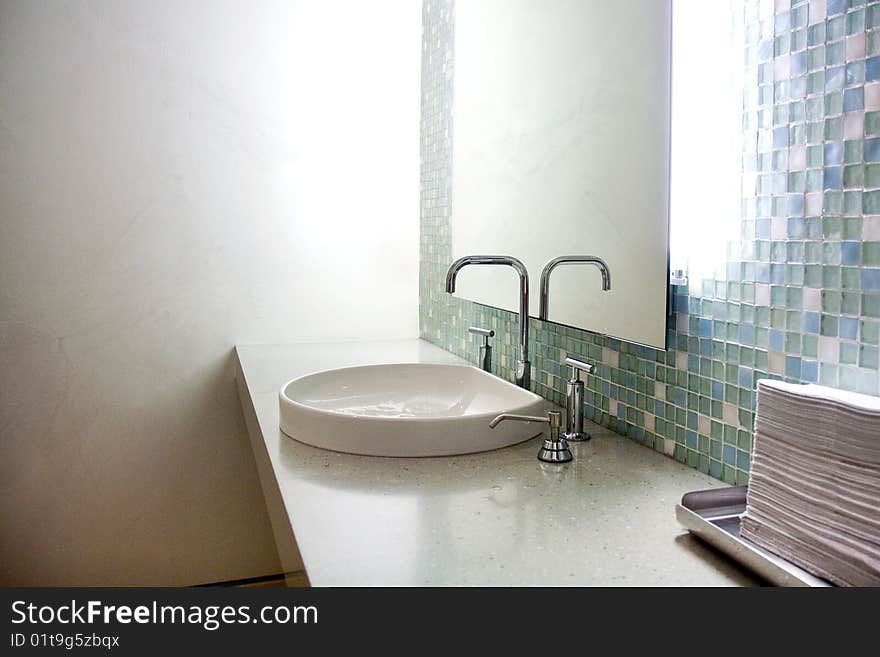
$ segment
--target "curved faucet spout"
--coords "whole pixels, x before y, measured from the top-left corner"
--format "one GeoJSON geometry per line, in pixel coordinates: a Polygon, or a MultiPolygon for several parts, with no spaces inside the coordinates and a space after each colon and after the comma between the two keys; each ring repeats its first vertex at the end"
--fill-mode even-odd
{"type": "Polygon", "coordinates": [[[530,383],[530,364],[528,360],[528,323],[529,301],[529,282],[527,269],[521,261],[511,256],[479,255],[463,256],[451,264],[447,272],[446,281],[446,292],[450,294],[455,293],[456,277],[461,269],[469,265],[503,265],[512,267],[518,273],[520,281],[519,316],[519,355],[515,375],[515,383],[521,387],[528,388],[530,383]]]}
{"type": "Polygon", "coordinates": [[[468,265],[482,264],[487,265],[505,265],[510,266],[516,270],[520,277],[520,281],[525,283],[525,293],[528,294],[528,274],[525,265],[517,259],[509,256],[481,255],[463,256],[451,264],[447,272],[446,283],[446,293],[454,293],[457,274],[464,267],[468,265]]]}
{"type": "Polygon", "coordinates": [[[542,272],[540,284],[540,292],[539,319],[546,322],[549,309],[549,283],[550,275],[557,266],[563,264],[586,264],[596,266],[600,271],[602,278],[602,290],[607,291],[611,290],[611,282],[610,271],[606,263],[600,257],[585,255],[569,255],[555,258],[546,264],[542,272]]]}

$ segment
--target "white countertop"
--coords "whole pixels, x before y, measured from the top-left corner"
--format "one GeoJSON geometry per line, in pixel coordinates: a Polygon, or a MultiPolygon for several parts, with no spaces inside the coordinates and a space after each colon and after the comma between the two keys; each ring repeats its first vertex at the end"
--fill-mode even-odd
{"type": "Polygon", "coordinates": [[[698,585],[719,586],[756,584],[743,570],[682,530],[674,518],[674,506],[687,491],[723,486],[721,482],[589,422],[592,441],[571,445],[575,461],[562,465],[543,464],[536,459],[540,438],[497,451],[465,456],[413,459],[357,456],[326,451],[296,442],[279,431],[278,391],[289,379],[324,369],[365,364],[397,362],[463,362],[456,357],[422,340],[360,343],[275,345],[238,345],[236,349],[243,406],[282,562],[289,571],[297,568],[296,543],[312,585],[698,585]]]}

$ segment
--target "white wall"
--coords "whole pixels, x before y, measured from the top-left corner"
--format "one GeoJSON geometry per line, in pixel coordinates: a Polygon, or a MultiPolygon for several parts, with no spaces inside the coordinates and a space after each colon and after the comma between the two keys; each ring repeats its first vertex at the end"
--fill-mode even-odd
{"type": "Polygon", "coordinates": [[[418,179],[420,3],[404,0],[371,3],[335,0],[44,2],[0,0],[0,584],[187,584],[263,575],[279,568],[229,365],[234,343],[417,337],[418,179]]]}

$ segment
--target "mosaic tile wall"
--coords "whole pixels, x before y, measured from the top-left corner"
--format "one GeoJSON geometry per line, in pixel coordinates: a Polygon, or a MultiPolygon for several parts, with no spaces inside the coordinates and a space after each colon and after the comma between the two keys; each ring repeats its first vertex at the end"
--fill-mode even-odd
{"type": "MultiPolygon", "coordinates": [[[[588,382],[585,411],[590,419],[729,483],[748,483],[756,380],[767,377],[796,382],[812,382],[877,395],[880,334],[880,0],[743,0],[734,6],[744,16],[743,201],[740,239],[728,245],[728,261],[719,277],[675,288],[667,351],[636,346],[595,334],[531,320],[530,346],[534,392],[564,404],[565,370],[558,364],[569,353],[594,361],[598,369],[588,382]]],[[[470,324],[495,328],[495,373],[512,380],[516,352],[516,315],[448,296],[443,289],[445,271],[451,260],[450,218],[454,47],[454,1],[424,0],[423,11],[421,147],[420,327],[422,337],[471,360],[478,345],[466,331],[470,324]]]]}

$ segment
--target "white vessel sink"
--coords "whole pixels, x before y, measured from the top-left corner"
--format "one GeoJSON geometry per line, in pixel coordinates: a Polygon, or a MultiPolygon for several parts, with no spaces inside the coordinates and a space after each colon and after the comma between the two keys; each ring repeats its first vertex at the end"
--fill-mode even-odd
{"type": "Polygon", "coordinates": [[[474,367],[463,365],[413,363],[370,365],[323,371],[289,381],[280,391],[280,427],[285,434],[303,443],[335,451],[375,456],[419,457],[463,454],[486,451],[515,444],[541,434],[541,424],[506,422],[493,429],[488,428],[489,421],[501,412],[541,415],[547,403],[536,395],[474,367]]]}

